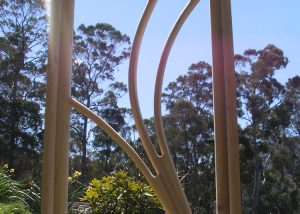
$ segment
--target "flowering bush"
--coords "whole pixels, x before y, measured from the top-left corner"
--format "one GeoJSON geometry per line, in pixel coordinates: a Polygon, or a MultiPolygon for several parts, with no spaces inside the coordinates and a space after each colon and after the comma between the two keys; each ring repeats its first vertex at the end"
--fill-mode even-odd
{"type": "Polygon", "coordinates": [[[104,177],[100,180],[96,179],[93,179],[90,184],[83,199],[89,203],[94,213],[101,213],[106,214],[111,213],[118,214],[125,213],[138,214],[142,213],[147,214],[147,213],[152,214],[161,211],[161,206],[158,200],[150,186],[145,183],[135,180],[134,178],[128,177],[126,172],[121,171],[109,176],[104,177]]]}

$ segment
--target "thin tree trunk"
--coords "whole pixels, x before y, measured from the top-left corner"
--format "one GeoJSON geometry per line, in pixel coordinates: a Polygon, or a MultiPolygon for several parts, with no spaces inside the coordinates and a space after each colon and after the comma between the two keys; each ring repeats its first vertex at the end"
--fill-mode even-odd
{"type": "Polygon", "coordinates": [[[259,202],[259,197],[261,188],[260,175],[261,177],[260,168],[260,164],[258,158],[259,157],[255,157],[255,178],[253,192],[252,196],[253,196],[252,210],[253,214],[257,214],[257,209],[259,202]]]}
{"type": "Polygon", "coordinates": [[[9,154],[9,158],[8,163],[10,168],[14,168],[14,152],[16,145],[16,126],[17,122],[16,115],[17,114],[16,109],[17,91],[17,79],[19,78],[15,77],[18,75],[15,75],[13,82],[12,96],[11,109],[10,116],[11,120],[10,131],[10,135],[9,154]]]}
{"type": "MultiPolygon", "coordinates": [[[[16,124],[15,119],[12,120],[11,129],[10,137],[9,150],[9,158],[8,163],[10,168],[14,168],[14,157],[15,147],[16,139],[15,126],[16,124]]],[[[11,117],[13,118],[15,117],[11,117]]]]}
{"type": "Polygon", "coordinates": [[[252,196],[253,201],[252,202],[252,212],[253,214],[257,214],[257,210],[259,202],[259,198],[261,189],[261,183],[260,179],[261,175],[261,166],[258,151],[257,146],[256,142],[257,143],[256,123],[257,122],[253,121],[253,148],[255,163],[255,167],[254,184],[252,196]]]}
{"type": "Polygon", "coordinates": [[[86,118],[84,118],[83,130],[82,143],[82,150],[81,167],[82,177],[82,181],[85,182],[87,178],[86,179],[87,171],[87,131],[88,119],[86,118]]]}
{"type": "MultiPolygon", "coordinates": [[[[81,170],[82,174],[81,178],[82,182],[86,182],[87,180],[87,176],[88,172],[87,167],[87,145],[88,141],[87,137],[88,129],[88,118],[84,117],[83,124],[82,142],[82,151],[81,166],[81,170]]],[[[86,105],[89,109],[90,107],[90,97],[88,93],[87,94],[87,101],[86,105]]]]}

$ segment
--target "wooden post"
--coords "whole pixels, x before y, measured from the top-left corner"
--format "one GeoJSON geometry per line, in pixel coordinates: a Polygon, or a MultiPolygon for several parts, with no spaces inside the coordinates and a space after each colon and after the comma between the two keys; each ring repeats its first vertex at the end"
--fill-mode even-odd
{"type": "Polygon", "coordinates": [[[234,60],[233,45],[230,0],[210,0],[211,20],[212,45],[213,63],[213,89],[214,111],[215,139],[216,192],[216,213],[241,214],[240,186],[239,148],[238,142],[236,92],[236,85],[234,69],[234,60]]]}
{"type": "Polygon", "coordinates": [[[59,43],[60,33],[60,21],[61,7],[59,1],[52,1],[51,3],[52,13],[50,22],[50,26],[48,52],[47,84],[46,87],[46,98],[45,121],[45,130],[43,150],[43,158],[42,181],[41,211],[44,214],[53,214],[54,185],[55,153],[56,120],[57,98],[57,85],[58,73],[59,51],[60,41],[59,43]]]}
{"type": "Polygon", "coordinates": [[[230,212],[233,214],[241,214],[241,202],[240,179],[240,171],[239,148],[238,137],[237,114],[236,84],[236,76],[235,76],[234,59],[233,38],[232,31],[232,24],[231,7],[230,0],[222,0],[222,15],[223,37],[224,66],[225,82],[226,111],[227,133],[228,162],[229,189],[230,207],[230,212]]]}
{"type": "Polygon", "coordinates": [[[51,5],[51,14],[49,44],[49,57],[47,77],[46,113],[45,130],[45,135],[43,165],[42,203],[42,214],[63,214],[67,213],[68,197],[68,179],[69,125],[69,100],[71,99],[70,92],[70,84],[72,65],[72,52],[73,30],[74,8],[74,0],[52,0],[51,5]]]}

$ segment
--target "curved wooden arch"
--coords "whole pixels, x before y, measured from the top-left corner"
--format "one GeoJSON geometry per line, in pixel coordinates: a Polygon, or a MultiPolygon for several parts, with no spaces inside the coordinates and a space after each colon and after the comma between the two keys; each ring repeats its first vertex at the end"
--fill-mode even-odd
{"type": "MultiPolygon", "coordinates": [[[[69,132],[69,110],[71,106],[92,120],[118,144],[133,161],[144,175],[149,183],[153,188],[167,213],[176,214],[189,214],[191,210],[178,178],[167,144],[163,126],[161,111],[161,95],[164,72],[170,51],[178,33],[189,15],[198,4],[199,0],[190,0],[176,22],[166,42],[161,56],[156,79],[154,102],[154,112],[155,124],[161,155],[157,153],[146,131],[141,114],[137,93],[136,81],[139,52],[145,30],[157,0],[149,0],[139,24],[133,44],[131,54],[129,68],[129,92],[131,105],[134,118],[143,146],[155,172],[151,172],[148,167],[132,147],[111,127],[100,117],[70,96],[70,88],[72,57],[73,24],[74,14],[74,0],[52,0],[51,5],[52,16],[51,14],[49,41],[49,62],[47,76],[46,114],[45,129],[45,136],[43,164],[42,209],[42,214],[62,214],[67,213],[68,175],[68,156],[69,148],[68,144],[69,132]]],[[[233,48],[231,22],[230,0],[211,0],[211,14],[213,61],[213,71],[215,138],[216,171],[217,213],[241,213],[240,202],[239,159],[238,152],[236,110],[235,80],[233,62],[233,48]]]]}

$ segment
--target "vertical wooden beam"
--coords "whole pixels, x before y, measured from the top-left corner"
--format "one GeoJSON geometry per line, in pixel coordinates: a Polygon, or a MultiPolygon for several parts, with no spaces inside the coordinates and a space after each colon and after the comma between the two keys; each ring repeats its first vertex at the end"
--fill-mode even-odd
{"type": "Polygon", "coordinates": [[[62,0],[61,18],[60,45],[60,51],[58,83],[57,108],[57,113],[55,155],[55,172],[54,195],[54,214],[66,214],[68,206],[68,179],[69,157],[69,101],[71,98],[71,83],[72,61],[73,28],[74,23],[74,0],[62,0]]]}
{"type": "Polygon", "coordinates": [[[214,125],[215,147],[215,164],[216,186],[216,212],[219,214],[230,214],[229,199],[228,163],[227,148],[226,118],[225,109],[226,109],[225,98],[225,93],[224,70],[223,45],[222,36],[221,11],[219,0],[211,0],[210,8],[211,12],[211,23],[212,45],[212,52],[213,58],[212,62],[213,74],[213,95],[214,117],[214,125]]]}
{"type": "Polygon", "coordinates": [[[233,43],[232,26],[231,7],[230,0],[221,1],[223,10],[222,11],[223,40],[224,65],[225,81],[226,112],[227,132],[227,139],[228,161],[229,190],[230,206],[230,213],[235,214],[241,214],[241,200],[240,177],[240,169],[239,148],[238,137],[237,114],[236,87],[236,80],[234,64],[234,56],[233,43]]]}
{"type": "Polygon", "coordinates": [[[215,137],[215,155],[216,177],[216,209],[217,213],[226,213],[236,214],[241,213],[240,186],[239,148],[238,142],[237,125],[236,85],[235,81],[232,30],[230,0],[210,0],[211,20],[212,45],[213,61],[213,88],[215,137]]]}
{"type": "Polygon", "coordinates": [[[226,107],[227,137],[228,159],[229,190],[230,206],[230,210],[231,214],[241,214],[241,201],[240,178],[240,171],[239,148],[238,137],[237,114],[237,109],[236,86],[236,80],[234,64],[234,55],[233,42],[232,23],[231,8],[231,4],[230,0],[222,0],[222,9],[223,43],[224,64],[225,82],[225,87],[226,107]]]}
{"type": "Polygon", "coordinates": [[[51,3],[51,8],[52,14],[50,17],[49,44],[48,47],[48,60],[47,75],[46,96],[45,121],[45,129],[43,151],[42,183],[41,206],[41,210],[42,214],[53,214],[54,192],[55,149],[56,126],[57,110],[57,96],[58,74],[60,42],[60,38],[61,2],[54,0],[51,3]]]}
{"type": "Polygon", "coordinates": [[[69,136],[69,113],[70,87],[72,64],[73,18],[74,20],[74,0],[53,0],[51,4],[51,18],[49,44],[49,61],[47,77],[46,117],[45,128],[45,141],[44,148],[43,171],[42,207],[42,214],[63,214],[67,213],[68,197],[68,180],[69,136]]]}

